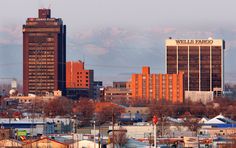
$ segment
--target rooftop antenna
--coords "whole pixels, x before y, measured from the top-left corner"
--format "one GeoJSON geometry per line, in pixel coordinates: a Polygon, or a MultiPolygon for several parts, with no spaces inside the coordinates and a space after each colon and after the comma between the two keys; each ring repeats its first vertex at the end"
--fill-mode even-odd
{"type": "Polygon", "coordinates": [[[51,9],[51,3],[50,1],[48,8],[49,9],[51,9]]]}
{"type": "Polygon", "coordinates": [[[52,1],[52,0],[49,0],[48,10],[49,8],[50,10],[53,2],[52,1]]]}
{"type": "Polygon", "coordinates": [[[40,9],[44,8],[44,6],[42,0],[41,0],[37,2],[39,3],[38,4],[39,8],[42,8],[40,9]]]}
{"type": "Polygon", "coordinates": [[[85,64],[85,56],[83,54],[83,61],[85,64]]]}

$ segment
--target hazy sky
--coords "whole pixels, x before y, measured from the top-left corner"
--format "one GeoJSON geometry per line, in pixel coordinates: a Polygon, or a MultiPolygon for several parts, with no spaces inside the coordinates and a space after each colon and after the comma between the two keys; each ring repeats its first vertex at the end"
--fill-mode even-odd
{"type": "Polygon", "coordinates": [[[236,62],[236,21],[235,16],[236,12],[235,8],[236,4],[235,0],[171,0],[50,0],[0,0],[0,77],[15,77],[22,83],[22,27],[27,17],[37,17],[38,8],[52,8],[52,17],[62,18],[67,27],[67,60],[85,60],[87,69],[95,69],[95,79],[102,80],[108,85],[111,81],[127,80],[130,78],[130,74],[134,72],[140,72],[143,65],[147,65],[151,66],[151,71],[157,73],[164,73],[164,43],[165,39],[171,36],[173,38],[206,38],[210,37],[217,38],[222,38],[226,40],[225,61],[225,76],[226,82],[236,82],[236,69],[234,66],[236,62]]]}

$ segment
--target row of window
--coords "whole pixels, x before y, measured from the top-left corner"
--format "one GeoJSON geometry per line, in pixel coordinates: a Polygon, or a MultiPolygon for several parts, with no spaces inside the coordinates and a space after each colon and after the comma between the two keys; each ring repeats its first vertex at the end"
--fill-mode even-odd
{"type": "MultiPolygon", "coordinates": [[[[82,86],[84,85],[81,84],[77,84],[77,87],[82,86]]],[[[88,86],[88,83],[86,83],[85,86],[88,86]]]]}
{"type": "Polygon", "coordinates": [[[34,65],[38,64],[36,65],[41,64],[39,65],[43,64],[47,65],[48,64],[54,64],[54,62],[48,62],[50,61],[46,62],[40,61],[37,61],[33,62],[29,62],[29,64],[34,65]]]}
{"type": "MultiPolygon", "coordinates": [[[[83,74],[83,72],[77,72],[78,76],[80,74],[83,74]]],[[[87,75],[90,73],[86,72],[84,73],[87,75]]]]}

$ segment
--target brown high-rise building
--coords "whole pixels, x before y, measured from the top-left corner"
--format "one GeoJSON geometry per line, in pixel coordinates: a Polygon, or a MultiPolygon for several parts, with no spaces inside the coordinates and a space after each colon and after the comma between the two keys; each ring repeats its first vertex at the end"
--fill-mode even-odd
{"type": "Polygon", "coordinates": [[[48,92],[51,93],[56,90],[61,90],[64,94],[65,90],[65,81],[66,75],[65,71],[66,51],[66,27],[63,23],[62,19],[58,18],[51,18],[51,13],[50,9],[39,9],[38,13],[38,18],[28,18],[26,22],[23,26],[23,91],[25,95],[31,94],[42,95],[48,92]]]}
{"type": "MultiPolygon", "coordinates": [[[[223,40],[219,39],[214,39],[208,38],[210,39],[189,39],[185,40],[179,39],[181,40],[170,39],[166,40],[166,72],[169,74],[177,73],[181,71],[184,72],[184,90],[187,92],[184,94],[189,95],[184,97],[187,98],[195,93],[195,96],[199,98],[199,94],[207,93],[212,92],[212,96],[214,92],[222,92],[224,88],[224,51],[225,45],[223,40]]],[[[207,96],[205,95],[200,97],[207,96]]]]}

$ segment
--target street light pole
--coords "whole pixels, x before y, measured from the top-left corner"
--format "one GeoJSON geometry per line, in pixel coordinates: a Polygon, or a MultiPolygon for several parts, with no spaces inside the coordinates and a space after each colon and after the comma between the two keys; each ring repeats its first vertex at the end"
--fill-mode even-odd
{"type": "Polygon", "coordinates": [[[156,142],[157,143],[156,139],[157,141],[157,137],[156,136],[157,134],[156,131],[157,133],[156,128],[156,124],[154,124],[154,148],[158,147],[157,146],[156,142]]]}
{"type": "Polygon", "coordinates": [[[96,129],[95,124],[96,122],[94,120],[94,148],[96,148],[96,144],[95,137],[96,136],[95,129],[96,129]]]}
{"type": "Polygon", "coordinates": [[[158,147],[157,146],[157,132],[156,127],[158,120],[157,116],[154,115],[152,121],[153,119],[154,133],[154,148],[158,147]]]}

